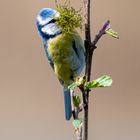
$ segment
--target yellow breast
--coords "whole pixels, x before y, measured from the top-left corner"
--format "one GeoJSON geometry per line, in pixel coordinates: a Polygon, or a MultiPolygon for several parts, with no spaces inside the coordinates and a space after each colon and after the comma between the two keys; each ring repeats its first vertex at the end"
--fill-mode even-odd
{"type": "Polygon", "coordinates": [[[73,52],[71,45],[72,47],[72,42],[73,38],[72,35],[60,35],[58,36],[53,39],[49,40],[48,45],[48,52],[49,54],[52,58],[54,65],[54,70],[59,79],[63,80],[65,83],[65,85],[70,84],[72,73],[70,66],[71,60],[70,61],[71,57],[71,56],[73,52]]]}

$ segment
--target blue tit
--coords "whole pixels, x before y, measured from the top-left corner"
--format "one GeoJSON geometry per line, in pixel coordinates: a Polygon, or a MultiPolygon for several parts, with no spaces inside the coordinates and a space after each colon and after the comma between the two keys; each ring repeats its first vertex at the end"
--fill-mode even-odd
{"type": "Polygon", "coordinates": [[[38,14],[37,16],[36,23],[38,31],[42,39],[47,58],[54,72],[58,78],[60,82],[63,87],[64,92],[64,96],[65,114],[66,120],[70,120],[72,113],[71,100],[70,91],[68,88],[69,85],[73,83],[76,77],[79,76],[85,65],[85,50],[83,42],[81,38],[77,32],[75,31],[74,33],[70,34],[66,34],[62,33],[61,27],[58,26],[56,22],[56,18],[60,16],[59,12],[53,9],[49,8],[43,8],[38,14]]]}

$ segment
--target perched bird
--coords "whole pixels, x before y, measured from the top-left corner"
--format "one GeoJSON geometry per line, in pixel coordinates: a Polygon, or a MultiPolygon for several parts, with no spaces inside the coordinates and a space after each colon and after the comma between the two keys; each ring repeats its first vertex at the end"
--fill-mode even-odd
{"type": "Polygon", "coordinates": [[[59,12],[53,9],[49,8],[43,8],[38,14],[37,16],[36,23],[38,31],[42,39],[44,46],[45,51],[49,62],[53,70],[54,71],[63,87],[64,93],[65,114],[66,120],[70,120],[70,119],[72,115],[71,102],[70,91],[68,87],[74,80],[77,76],[79,76],[85,64],[85,50],[84,45],[82,40],[76,31],[72,34],[63,34],[62,31],[61,27],[59,27],[56,23],[56,18],[60,16],[59,12]]]}

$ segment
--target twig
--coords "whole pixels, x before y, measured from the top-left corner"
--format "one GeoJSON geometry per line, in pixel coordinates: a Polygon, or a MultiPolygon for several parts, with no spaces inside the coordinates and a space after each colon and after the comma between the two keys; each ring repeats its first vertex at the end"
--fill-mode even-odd
{"type": "MultiPolygon", "coordinates": [[[[75,120],[79,118],[78,116],[80,112],[79,108],[75,109],[73,101],[74,99],[74,95],[75,97],[74,91],[71,90],[70,95],[71,93],[71,105],[72,109],[73,119],[75,120]]],[[[82,126],[80,127],[76,130],[75,131],[77,139],[78,140],[82,140],[82,126]]]]}
{"type": "Polygon", "coordinates": [[[73,99],[75,95],[74,96],[74,91],[72,90],[70,91],[71,99],[71,105],[72,111],[73,119],[77,119],[78,114],[76,112],[74,106],[73,99]]]}
{"type": "Polygon", "coordinates": [[[81,127],[77,130],[76,134],[77,136],[77,140],[82,140],[82,127],[81,127]]]}
{"type": "Polygon", "coordinates": [[[99,40],[102,36],[102,35],[107,34],[105,32],[107,27],[109,26],[110,22],[111,21],[107,20],[100,31],[98,33],[95,37],[94,41],[92,43],[92,47],[94,48],[99,40]]]}

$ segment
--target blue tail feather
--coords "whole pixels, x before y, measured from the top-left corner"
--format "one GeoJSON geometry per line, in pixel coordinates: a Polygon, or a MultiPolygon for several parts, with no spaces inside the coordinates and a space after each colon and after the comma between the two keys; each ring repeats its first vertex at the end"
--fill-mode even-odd
{"type": "Polygon", "coordinates": [[[65,112],[65,116],[66,120],[70,120],[70,119],[72,115],[71,101],[70,90],[66,89],[68,90],[64,90],[64,98],[65,112]]]}

